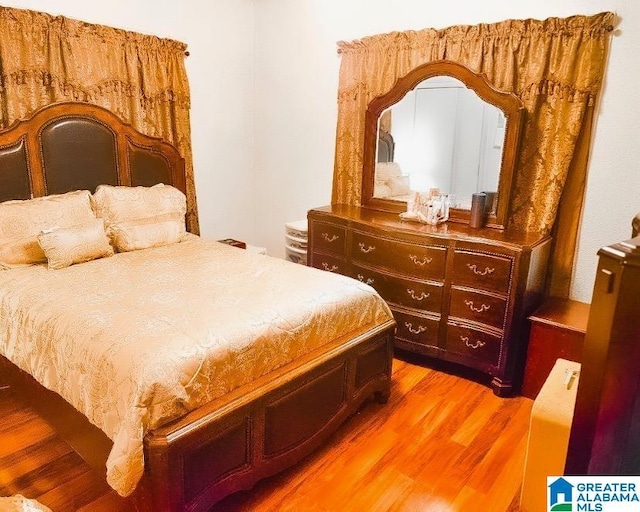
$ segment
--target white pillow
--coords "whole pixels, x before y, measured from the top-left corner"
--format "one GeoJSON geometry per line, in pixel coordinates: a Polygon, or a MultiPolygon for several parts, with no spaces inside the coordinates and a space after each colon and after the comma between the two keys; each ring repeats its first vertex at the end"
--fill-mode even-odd
{"type": "Polygon", "coordinates": [[[386,181],[392,178],[397,177],[402,175],[401,169],[398,163],[394,162],[377,162],[375,172],[376,179],[386,181]]]}

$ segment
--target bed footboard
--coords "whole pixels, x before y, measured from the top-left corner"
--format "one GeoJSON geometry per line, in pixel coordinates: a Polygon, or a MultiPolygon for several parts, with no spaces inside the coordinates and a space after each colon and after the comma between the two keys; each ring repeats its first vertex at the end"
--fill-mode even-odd
{"type": "Polygon", "coordinates": [[[364,401],[373,397],[380,402],[386,402],[389,396],[393,350],[392,337],[393,324],[337,346],[313,360],[266,382],[260,384],[247,393],[242,391],[220,401],[215,401],[171,425],[154,431],[145,438],[147,463],[144,484],[137,496],[138,509],[160,511],[192,511],[209,510],[211,506],[233,492],[250,488],[259,480],[290,467],[322,444],[364,401]]]}
{"type": "MultiPolygon", "coordinates": [[[[394,321],[385,324],[352,339],[336,342],[266,376],[194,411],[173,423],[148,433],[145,439],[145,475],[131,497],[132,505],[137,511],[208,511],[217,502],[236,491],[249,489],[258,481],[292,466],[324,443],[335,430],[367,400],[373,399],[385,404],[390,392],[394,321]]],[[[99,474],[105,475],[105,461],[111,447],[109,439],[80,413],[56,394],[46,389],[1,356],[0,369],[11,385],[99,474]]]]}

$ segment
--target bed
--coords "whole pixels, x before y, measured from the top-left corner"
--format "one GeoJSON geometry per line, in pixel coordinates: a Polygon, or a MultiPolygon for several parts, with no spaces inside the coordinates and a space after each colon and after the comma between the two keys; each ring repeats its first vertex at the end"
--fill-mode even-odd
{"type": "MultiPolygon", "coordinates": [[[[327,440],[337,427],[369,399],[385,403],[390,391],[393,319],[385,303],[370,287],[350,279],[246,251],[184,232],[184,204],[178,219],[161,208],[185,192],[184,161],[172,145],[139,133],[104,108],[84,103],[68,102],[48,105],[0,134],[0,223],[3,206],[46,204],[72,199],[79,215],[85,215],[87,200],[96,214],[89,233],[62,217],[36,235],[47,261],[29,265],[6,265],[0,272],[0,370],[9,376],[14,390],[32,404],[87,461],[100,470],[118,493],[130,497],[138,510],[207,510],[224,497],[293,465],[327,440]],[[151,222],[113,223],[103,232],[112,212],[104,204],[125,208],[159,208],[151,222]],[[60,249],[70,239],[95,240],[99,256],[86,257],[60,249]]],[[[5,233],[27,221],[26,213],[5,224],[5,233]]]]}

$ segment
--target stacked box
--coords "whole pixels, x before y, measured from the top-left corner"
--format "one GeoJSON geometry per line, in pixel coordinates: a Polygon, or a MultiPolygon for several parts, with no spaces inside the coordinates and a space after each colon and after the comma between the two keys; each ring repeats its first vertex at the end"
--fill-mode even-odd
{"type": "Polygon", "coordinates": [[[285,224],[285,242],[286,260],[305,265],[307,264],[307,219],[289,222],[285,224]]]}

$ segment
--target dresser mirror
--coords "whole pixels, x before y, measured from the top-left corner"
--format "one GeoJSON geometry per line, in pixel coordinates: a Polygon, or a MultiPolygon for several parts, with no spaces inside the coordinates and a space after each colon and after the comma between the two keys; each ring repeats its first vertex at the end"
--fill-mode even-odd
{"type": "Polygon", "coordinates": [[[402,212],[416,191],[426,194],[436,190],[449,196],[450,204],[449,221],[468,222],[472,193],[483,192],[487,193],[486,223],[487,227],[504,228],[509,205],[523,110],[521,102],[515,95],[497,90],[484,77],[459,64],[449,61],[436,61],[415,69],[400,79],[388,93],[371,101],[365,115],[365,130],[362,202],[364,206],[380,210],[402,212]]]}

